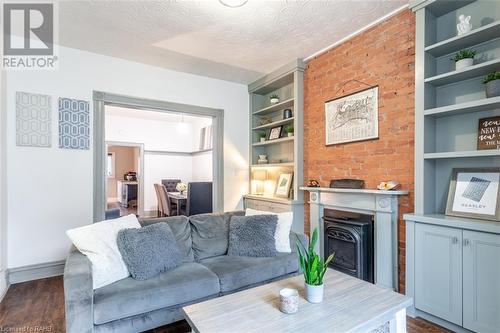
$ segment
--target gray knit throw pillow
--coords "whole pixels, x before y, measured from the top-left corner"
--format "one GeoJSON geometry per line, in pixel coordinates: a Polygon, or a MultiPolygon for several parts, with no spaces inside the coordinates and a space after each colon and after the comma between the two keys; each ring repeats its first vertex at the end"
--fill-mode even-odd
{"type": "Polygon", "coordinates": [[[129,271],[132,277],[137,280],[146,280],[168,270],[175,268],[182,262],[182,256],[179,247],[170,227],[167,223],[161,222],[144,227],[135,229],[124,229],[119,231],[117,239],[118,248],[129,271]]]}
{"type": "Polygon", "coordinates": [[[233,216],[230,221],[228,255],[233,256],[264,257],[272,257],[277,255],[274,236],[277,224],[277,215],[256,215],[254,216],[233,216]]]}

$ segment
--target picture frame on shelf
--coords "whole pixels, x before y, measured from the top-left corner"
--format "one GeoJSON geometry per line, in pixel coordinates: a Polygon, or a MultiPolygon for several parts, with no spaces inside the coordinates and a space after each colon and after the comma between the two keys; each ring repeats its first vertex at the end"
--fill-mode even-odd
{"type": "Polygon", "coordinates": [[[269,131],[268,136],[268,140],[275,140],[280,138],[283,130],[283,126],[281,124],[280,126],[276,126],[271,128],[269,131]]]}
{"type": "Polygon", "coordinates": [[[282,173],[279,175],[276,187],[275,193],[275,197],[282,198],[287,198],[289,197],[292,184],[293,180],[293,172],[290,172],[286,173],[282,173]]]}
{"type": "Polygon", "coordinates": [[[479,119],[478,130],[477,145],[477,149],[481,150],[500,149],[500,116],[479,119]]]}
{"type": "Polygon", "coordinates": [[[452,172],[452,178],[450,182],[446,210],[445,214],[450,216],[465,217],[496,221],[500,221],[500,168],[455,168],[452,172]]]}

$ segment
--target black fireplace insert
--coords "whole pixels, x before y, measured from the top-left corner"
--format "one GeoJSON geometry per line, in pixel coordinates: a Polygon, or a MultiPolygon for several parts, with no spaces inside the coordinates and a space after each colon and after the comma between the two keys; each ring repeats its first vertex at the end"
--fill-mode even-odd
{"type": "Polygon", "coordinates": [[[364,280],[374,284],[374,231],[373,216],[369,215],[329,209],[325,209],[323,218],[324,222],[324,253],[325,258],[335,251],[335,256],[329,266],[339,271],[364,280]]]}

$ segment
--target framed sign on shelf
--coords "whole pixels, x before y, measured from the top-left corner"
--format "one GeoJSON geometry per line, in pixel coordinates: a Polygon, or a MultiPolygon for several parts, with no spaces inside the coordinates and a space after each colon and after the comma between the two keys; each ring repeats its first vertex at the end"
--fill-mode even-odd
{"type": "Polygon", "coordinates": [[[326,145],[339,144],[378,138],[378,87],[372,87],[325,103],[325,131],[326,145]]]}
{"type": "Polygon", "coordinates": [[[446,215],[500,221],[500,168],[465,168],[461,169],[453,169],[452,179],[450,183],[446,211],[446,215]]]}

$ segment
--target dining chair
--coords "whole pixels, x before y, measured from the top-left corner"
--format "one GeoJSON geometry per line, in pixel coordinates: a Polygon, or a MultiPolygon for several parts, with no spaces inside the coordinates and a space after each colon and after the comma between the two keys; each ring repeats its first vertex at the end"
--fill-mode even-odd
{"type": "Polygon", "coordinates": [[[159,185],[158,189],[159,189],[163,210],[163,216],[170,216],[177,215],[177,206],[171,202],[170,198],[166,189],[164,185],[160,184],[157,185],[159,185]]]}
{"type": "Polygon", "coordinates": [[[160,195],[160,186],[163,186],[160,184],[155,183],[154,186],[155,191],[157,199],[157,217],[162,217],[164,216],[161,196],[160,195]]]}
{"type": "Polygon", "coordinates": [[[188,185],[187,199],[186,206],[186,212],[188,216],[199,214],[208,213],[213,213],[212,198],[212,182],[189,182],[188,185]]]}
{"type": "Polygon", "coordinates": [[[177,192],[176,185],[182,181],[179,179],[162,179],[162,183],[165,187],[168,193],[169,192],[177,192]]]}

